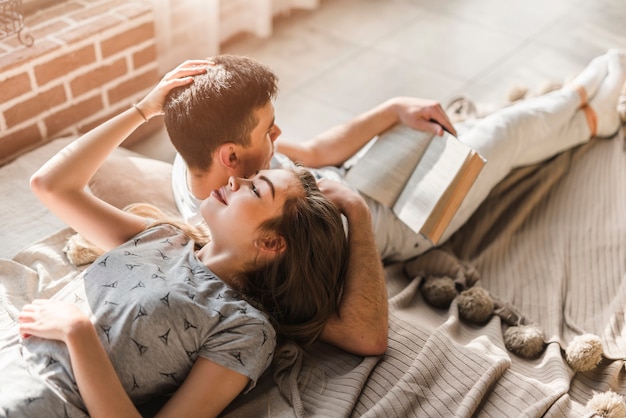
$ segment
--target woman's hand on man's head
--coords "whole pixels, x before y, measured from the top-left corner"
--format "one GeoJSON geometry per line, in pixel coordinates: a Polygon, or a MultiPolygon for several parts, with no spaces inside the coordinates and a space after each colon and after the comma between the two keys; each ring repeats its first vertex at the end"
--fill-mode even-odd
{"type": "Polygon", "coordinates": [[[150,119],[151,117],[163,114],[163,107],[167,94],[175,88],[185,86],[193,82],[193,77],[206,72],[209,65],[215,65],[212,61],[206,60],[187,60],[163,76],[159,83],[147,95],[147,96],[136,105],[146,119],[150,119]]]}

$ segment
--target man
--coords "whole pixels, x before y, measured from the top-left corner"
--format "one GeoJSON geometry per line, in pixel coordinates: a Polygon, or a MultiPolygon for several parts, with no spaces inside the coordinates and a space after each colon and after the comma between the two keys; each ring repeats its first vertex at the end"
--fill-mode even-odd
{"type": "MultiPolygon", "coordinates": [[[[346,284],[340,310],[324,329],[320,339],[357,354],[374,355],[384,353],[387,343],[387,297],[381,260],[405,260],[425,252],[429,247],[388,209],[342,185],[344,171],[339,167],[371,139],[397,123],[441,135],[444,129],[456,132],[441,106],[437,102],[407,97],[396,97],[304,143],[279,140],[280,130],[275,121],[272,101],[276,93],[276,77],[268,69],[248,58],[231,56],[217,56],[207,63],[206,73],[195,77],[193,83],[171,93],[164,106],[166,126],[172,142],[179,153],[174,164],[173,186],[178,206],[184,216],[192,220],[201,199],[226,182],[229,176],[250,175],[269,164],[284,165],[296,161],[314,170],[324,191],[347,216],[350,257],[346,284]]],[[[597,136],[612,136],[620,126],[616,107],[620,90],[626,76],[626,57],[623,52],[611,51],[594,60],[566,87],[556,92],[509,107],[475,123],[460,138],[489,161],[444,235],[442,243],[466,221],[495,185],[515,167],[538,162],[597,136]]]]}

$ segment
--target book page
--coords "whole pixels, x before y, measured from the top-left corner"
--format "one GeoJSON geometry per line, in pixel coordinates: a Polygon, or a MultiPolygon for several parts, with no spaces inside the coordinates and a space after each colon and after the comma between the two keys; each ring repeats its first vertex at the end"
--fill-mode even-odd
{"type": "Polygon", "coordinates": [[[468,146],[452,136],[446,133],[443,138],[437,137],[433,140],[423,156],[420,162],[409,179],[405,188],[400,195],[393,208],[396,215],[412,229],[416,232],[419,232],[444,193],[450,184],[454,182],[455,177],[472,151],[468,146]]]}
{"type": "MultiPolygon", "coordinates": [[[[433,137],[433,134],[417,131],[404,125],[396,125],[379,136],[365,153],[347,173],[346,180],[364,194],[389,207],[393,206],[405,185],[406,181],[410,177],[433,137]]],[[[436,140],[442,140],[438,136],[436,140]]]]}

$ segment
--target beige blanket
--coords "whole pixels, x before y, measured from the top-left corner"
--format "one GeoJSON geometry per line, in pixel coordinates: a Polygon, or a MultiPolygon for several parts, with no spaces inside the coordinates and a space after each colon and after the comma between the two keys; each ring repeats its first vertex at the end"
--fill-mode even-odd
{"type": "MultiPolygon", "coordinates": [[[[612,140],[598,140],[560,156],[545,164],[516,171],[503,182],[462,230],[453,237],[446,247],[423,256],[420,262],[425,270],[454,269],[464,266],[459,260],[469,261],[480,274],[479,285],[501,300],[514,306],[529,322],[536,322],[546,336],[547,347],[541,356],[532,360],[517,357],[504,347],[502,322],[497,315],[479,325],[459,319],[456,299],[448,309],[435,309],[424,301],[420,291],[420,278],[405,277],[401,264],[386,267],[390,296],[390,328],[389,349],[381,358],[353,356],[320,342],[306,356],[294,347],[286,347],[252,393],[237,399],[224,415],[229,417],[358,416],[469,417],[473,416],[518,417],[570,417],[593,416],[586,404],[596,394],[610,390],[626,396],[626,328],[624,314],[626,301],[626,157],[623,134],[612,140]],[[590,333],[600,338],[605,354],[600,364],[591,372],[575,373],[564,358],[564,351],[576,335],[590,333]]],[[[8,308],[0,325],[9,323],[22,304],[34,297],[46,297],[78,272],[67,262],[61,250],[71,231],[64,229],[19,252],[12,260],[0,260],[0,303],[8,308]]]]}

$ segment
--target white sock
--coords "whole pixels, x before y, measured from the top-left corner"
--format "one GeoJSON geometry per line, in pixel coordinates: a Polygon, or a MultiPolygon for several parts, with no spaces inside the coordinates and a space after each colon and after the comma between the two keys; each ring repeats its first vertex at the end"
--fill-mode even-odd
{"type": "Polygon", "coordinates": [[[568,87],[578,91],[581,97],[581,106],[588,103],[595,95],[602,82],[608,73],[608,69],[609,53],[595,58],[586,66],[584,70],[580,73],[572,80],[567,83],[568,87]]]}
{"type": "MultiPolygon", "coordinates": [[[[617,107],[620,94],[626,79],[626,52],[617,50],[610,50],[607,55],[608,73],[589,102],[589,106],[595,117],[596,123],[595,136],[604,137],[609,137],[614,135],[620,127],[621,123],[617,107]]],[[[590,115],[587,115],[589,121],[590,115]]]]}

